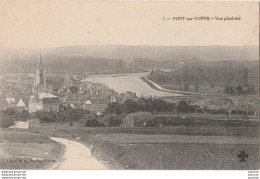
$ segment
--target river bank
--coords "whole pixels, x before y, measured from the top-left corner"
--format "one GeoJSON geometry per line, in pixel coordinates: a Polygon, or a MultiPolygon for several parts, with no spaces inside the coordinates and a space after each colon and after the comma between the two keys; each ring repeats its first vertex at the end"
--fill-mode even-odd
{"type": "Polygon", "coordinates": [[[194,93],[190,92],[180,91],[170,90],[163,88],[154,82],[150,80],[146,77],[141,77],[142,80],[147,83],[150,87],[159,91],[161,91],[168,92],[177,94],[190,95],[201,95],[198,93],[194,93]]]}

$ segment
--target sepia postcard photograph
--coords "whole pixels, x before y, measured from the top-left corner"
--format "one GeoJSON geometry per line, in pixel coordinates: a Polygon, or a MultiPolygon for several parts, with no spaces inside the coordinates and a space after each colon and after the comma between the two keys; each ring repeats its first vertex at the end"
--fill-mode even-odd
{"type": "Polygon", "coordinates": [[[260,170],[259,114],[259,2],[147,1],[105,1],[39,0],[35,1],[23,0],[0,1],[0,167],[2,177],[11,177],[9,170],[159,170],[260,170]]]}

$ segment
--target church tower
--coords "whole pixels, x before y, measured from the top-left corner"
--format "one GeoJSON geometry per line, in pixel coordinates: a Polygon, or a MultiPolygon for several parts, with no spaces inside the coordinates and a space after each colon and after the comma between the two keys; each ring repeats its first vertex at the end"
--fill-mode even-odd
{"type": "Polygon", "coordinates": [[[47,85],[46,84],[46,77],[44,67],[41,59],[41,55],[40,54],[39,61],[37,64],[35,76],[34,87],[43,86],[47,85]]]}

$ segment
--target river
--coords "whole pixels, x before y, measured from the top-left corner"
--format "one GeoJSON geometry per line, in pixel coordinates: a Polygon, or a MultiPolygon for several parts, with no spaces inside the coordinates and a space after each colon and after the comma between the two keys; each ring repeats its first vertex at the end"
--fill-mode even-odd
{"type": "Polygon", "coordinates": [[[172,93],[160,91],[151,88],[148,84],[144,82],[141,78],[142,77],[147,75],[147,72],[143,73],[135,73],[121,74],[101,75],[96,75],[90,76],[82,80],[96,83],[100,83],[105,84],[105,85],[119,93],[119,94],[127,91],[131,91],[136,93],[139,97],[143,95],[144,97],[155,96],[159,97],[166,96],[182,96],[182,94],[172,93]]]}

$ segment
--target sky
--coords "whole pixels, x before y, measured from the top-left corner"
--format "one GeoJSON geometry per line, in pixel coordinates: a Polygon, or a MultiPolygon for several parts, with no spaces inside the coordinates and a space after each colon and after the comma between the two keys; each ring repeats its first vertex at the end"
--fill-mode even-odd
{"type": "Polygon", "coordinates": [[[21,1],[11,0],[11,1],[0,1],[0,47],[51,47],[62,46],[85,45],[110,45],[149,46],[196,46],[213,45],[232,46],[259,45],[259,6],[258,2],[134,2],[121,2],[115,1],[105,2],[101,1],[97,2],[83,1],[57,1],[51,0],[39,1],[21,1]],[[207,16],[215,18],[215,16],[224,17],[228,16],[241,17],[241,21],[217,21],[213,20],[207,21],[163,21],[163,17],[197,17],[199,16],[207,16]]]}

